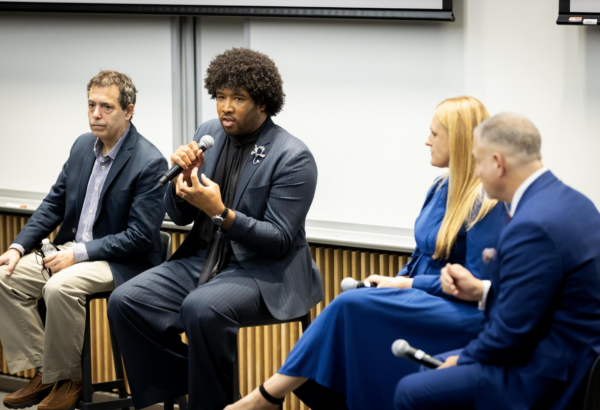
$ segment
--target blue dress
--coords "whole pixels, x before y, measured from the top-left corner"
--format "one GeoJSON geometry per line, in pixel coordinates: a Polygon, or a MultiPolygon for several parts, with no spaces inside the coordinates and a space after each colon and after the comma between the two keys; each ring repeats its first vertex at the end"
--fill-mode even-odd
{"type": "Polygon", "coordinates": [[[418,365],[408,360],[394,357],[390,350],[395,339],[403,339],[430,354],[436,354],[463,347],[476,337],[482,328],[483,314],[475,304],[463,302],[442,292],[439,278],[441,268],[448,262],[461,264],[479,278],[486,279],[481,256],[483,249],[495,247],[500,233],[506,223],[508,215],[504,203],[499,203],[479,222],[468,231],[461,229],[448,261],[433,260],[438,232],[445,214],[448,191],[447,180],[441,180],[431,188],[415,225],[416,248],[409,263],[403,267],[399,274],[414,278],[413,289],[386,288],[378,289],[359,289],[346,292],[337,297],[315,320],[296,344],[279,373],[284,375],[308,378],[320,385],[345,395],[348,408],[352,410],[379,409],[392,409],[395,386],[403,376],[418,371],[418,365]]]}

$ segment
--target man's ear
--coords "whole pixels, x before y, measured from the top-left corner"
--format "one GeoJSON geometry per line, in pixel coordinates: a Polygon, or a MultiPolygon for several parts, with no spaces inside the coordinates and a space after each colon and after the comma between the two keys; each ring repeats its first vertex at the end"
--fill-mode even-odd
{"type": "Polygon", "coordinates": [[[506,161],[503,155],[497,152],[496,151],[493,155],[493,157],[494,163],[497,176],[500,177],[504,176],[506,173],[506,161]]]}
{"type": "Polygon", "coordinates": [[[265,112],[266,111],[267,105],[265,104],[261,105],[258,106],[259,110],[259,114],[260,112],[261,114],[265,112]]]}
{"type": "Polygon", "coordinates": [[[125,112],[125,118],[126,120],[130,120],[132,117],[134,110],[134,105],[132,104],[130,104],[126,107],[125,112]]]}

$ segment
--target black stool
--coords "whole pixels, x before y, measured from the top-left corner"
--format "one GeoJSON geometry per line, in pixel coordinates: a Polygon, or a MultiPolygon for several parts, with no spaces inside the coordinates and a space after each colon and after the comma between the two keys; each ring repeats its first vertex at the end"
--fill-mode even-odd
{"type": "Polygon", "coordinates": [[[118,409],[127,410],[133,406],[133,400],[128,395],[126,389],[125,377],[120,348],[116,336],[110,326],[110,333],[116,377],[116,380],[102,383],[92,383],[92,362],[90,330],[90,307],[91,301],[99,299],[108,299],[112,292],[103,292],[88,296],[86,303],[86,321],[82,354],[82,396],[78,407],[82,410],[103,410],[118,409]],[[116,388],[118,391],[119,399],[94,403],[93,400],[93,393],[98,391],[107,392],[113,392],[116,388]]]}
{"type": "MultiPolygon", "coordinates": [[[[112,292],[103,292],[87,296],[86,304],[86,317],[83,348],[82,353],[82,396],[78,408],[82,410],[111,410],[116,409],[129,410],[133,405],[133,400],[128,395],[126,389],[125,375],[122,361],[122,357],[118,341],[111,326],[110,333],[114,364],[115,368],[116,380],[107,382],[97,383],[92,383],[92,359],[90,329],[90,305],[91,301],[99,299],[108,299],[112,292]],[[112,392],[116,389],[118,391],[119,399],[93,403],[93,392],[112,392]]],[[[164,232],[160,232],[163,249],[163,260],[168,260],[172,253],[171,246],[171,234],[164,232]]],[[[187,403],[184,397],[178,399],[181,410],[187,410],[187,403]]],[[[165,409],[173,410],[173,400],[165,402],[165,409]]]]}
{"type": "MultiPolygon", "coordinates": [[[[260,326],[264,326],[297,322],[301,322],[303,334],[311,323],[311,315],[310,311],[305,315],[298,318],[287,320],[283,320],[281,321],[274,319],[272,321],[260,323],[251,323],[240,327],[242,328],[255,327],[260,326]]],[[[239,390],[239,370],[238,355],[236,350],[236,354],[233,378],[234,376],[233,385],[233,402],[238,401],[241,397],[239,390]]]]}
{"type": "Polygon", "coordinates": [[[588,380],[587,387],[585,395],[584,410],[595,410],[600,409],[600,356],[595,361],[590,372],[588,380]]]}

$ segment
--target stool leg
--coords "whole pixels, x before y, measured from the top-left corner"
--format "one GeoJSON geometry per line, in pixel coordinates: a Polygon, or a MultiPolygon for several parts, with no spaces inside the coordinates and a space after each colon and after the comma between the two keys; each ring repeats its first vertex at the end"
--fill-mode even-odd
{"type": "Polygon", "coordinates": [[[234,403],[239,400],[240,400],[241,397],[239,389],[239,361],[237,349],[236,350],[234,363],[233,376],[233,382],[232,403],[234,403]]]}
{"type": "Polygon", "coordinates": [[[82,410],[84,410],[85,404],[92,403],[93,399],[92,370],[91,344],[90,335],[90,305],[86,302],[86,316],[85,323],[84,340],[82,354],[82,396],[81,400],[82,404],[82,410]]]}
{"type": "Polygon", "coordinates": [[[311,314],[309,310],[309,313],[303,317],[301,322],[303,334],[304,334],[311,323],[311,314]]]}
{"type": "MultiPolygon", "coordinates": [[[[115,333],[112,327],[109,322],[109,328],[112,348],[116,379],[119,381],[119,385],[118,390],[119,398],[123,399],[128,397],[125,385],[125,377],[122,359],[122,355],[120,349],[119,343],[115,333]]],[[[125,407],[121,410],[129,410],[129,407],[125,407]]]]}
{"type": "Polygon", "coordinates": [[[179,410],[188,410],[188,405],[186,396],[182,396],[178,398],[179,410]]]}

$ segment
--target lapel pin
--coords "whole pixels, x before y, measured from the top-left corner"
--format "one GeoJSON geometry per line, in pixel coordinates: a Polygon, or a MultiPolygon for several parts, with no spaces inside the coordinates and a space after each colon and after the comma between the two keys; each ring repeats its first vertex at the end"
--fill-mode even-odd
{"type": "Polygon", "coordinates": [[[265,153],[265,147],[263,146],[257,146],[256,144],[254,150],[250,154],[254,156],[253,163],[255,165],[261,162],[259,158],[264,158],[266,154],[265,153]]]}

